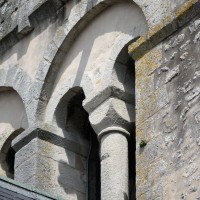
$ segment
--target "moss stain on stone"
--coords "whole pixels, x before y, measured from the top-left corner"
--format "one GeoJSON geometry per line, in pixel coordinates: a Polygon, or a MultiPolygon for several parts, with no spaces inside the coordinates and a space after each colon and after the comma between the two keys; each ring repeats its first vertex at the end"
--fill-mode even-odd
{"type": "MultiPolygon", "coordinates": [[[[198,10],[198,4],[196,11],[195,9],[195,5],[196,3],[197,5],[199,0],[188,0],[183,6],[175,10],[170,16],[166,16],[159,24],[153,27],[148,31],[147,36],[147,37],[142,36],[135,42],[130,45],[128,49],[129,53],[133,58],[133,59],[138,60],[152,47],[152,48],[171,34],[178,29],[179,24],[180,22],[182,26],[186,21],[187,23],[187,16],[190,10],[194,9],[194,11],[191,15],[195,15],[195,12],[199,11],[198,10]]],[[[189,15],[188,18],[190,18],[189,15]]]]}

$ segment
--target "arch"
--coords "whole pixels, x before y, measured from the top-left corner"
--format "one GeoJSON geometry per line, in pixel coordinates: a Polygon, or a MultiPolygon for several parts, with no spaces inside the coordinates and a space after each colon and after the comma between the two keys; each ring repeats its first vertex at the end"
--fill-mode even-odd
{"type": "Polygon", "coordinates": [[[28,121],[25,107],[23,102],[20,96],[19,95],[13,88],[9,87],[0,87],[0,111],[1,109],[0,116],[0,165],[1,163],[0,171],[0,175],[6,175],[10,178],[13,178],[14,156],[14,152],[11,147],[11,143],[13,138],[19,134],[25,129],[28,128],[28,121]]]}
{"type": "Polygon", "coordinates": [[[18,136],[18,135],[24,131],[25,130],[21,128],[17,130],[16,130],[12,133],[9,136],[3,144],[3,145],[0,150],[0,161],[1,171],[1,175],[5,175],[4,174],[9,178],[14,179],[14,170],[15,156],[15,152],[11,145],[12,145],[12,140],[18,136]]]}
{"type": "MultiPolygon", "coordinates": [[[[77,95],[83,94],[80,88],[83,87],[86,98],[84,102],[84,106],[89,113],[93,109],[97,107],[110,96],[113,96],[122,100],[126,102],[127,107],[126,112],[127,110],[131,123],[132,128],[134,123],[135,118],[134,105],[134,97],[135,93],[134,88],[134,62],[128,54],[128,44],[139,37],[139,32],[133,36],[128,34],[120,33],[116,38],[116,40],[112,43],[110,48],[108,48],[108,53],[103,58],[98,60],[102,61],[94,65],[90,64],[88,69],[84,71],[86,75],[89,70],[90,74],[92,70],[102,70],[99,66],[103,65],[104,69],[101,75],[102,84],[95,89],[91,90],[88,82],[87,76],[83,76],[83,80],[88,84],[84,84],[80,82],[73,82],[69,77],[71,73],[66,73],[66,76],[64,76],[64,69],[57,77],[55,83],[61,83],[61,87],[57,89],[58,93],[53,93],[49,102],[46,116],[53,116],[49,118],[48,123],[54,122],[58,127],[64,128],[67,118],[66,112],[69,113],[68,106],[70,103],[71,99],[77,98],[77,95]],[[103,93],[108,95],[100,95],[103,93]],[[91,107],[94,105],[94,108],[91,107]]],[[[129,188],[134,188],[135,178],[135,168],[134,170],[135,161],[133,157],[135,148],[134,134],[132,129],[132,136],[133,136],[129,142],[129,165],[131,170],[129,175],[130,179],[130,185],[133,185],[129,188]]],[[[84,31],[87,36],[87,31],[90,32],[90,30],[96,30],[92,23],[84,31]]],[[[95,39],[102,35],[106,35],[108,32],[100,32],[99,35],[94,35],[95,39]]],[[[129,193],[132,194],[132,199],[134,199],[135,192],[134,189],[129,193]]],[[[72,58],[69,63],[74,63],[71,69],[75,69],[75,65],[72,58]]],[[[100,41],[104,44],[103,37],[100,41]]],[[[107,16],[104,12],[103,18],[107,16]]],[[[71,46],[71,50],[73,53],[73,46],[71,46]]],[[[80,67],[84,66],[81,63],[79,66],[80,67]]],[[[82,41],[85,37],[82,35],[82,41]]],[[[88,52],[92,54],[94,52],[90,51],[88,52]]],[[[89,58],[90,54],[85,57],[89,58]]],[[[66,61],[68,58],[66,54],[66,61]]],[[[78,74],[74,72],[75,76],[78,74]]],[[[85,46],[82,43],[81,46],[85,46]]],[[[63,69],[61,65],[60,69],[63,69]]],[[[83,119],[80,116],[79,119],[83,119]]],[[[95,81],[100,79],[93,80],[95,81]]]]}
{"type": "MultiPolygon", "coordinates": [[[[134,39],[136,39],[141,35],[145,34],[147,30],[147,26],[145,18],[142,12],[136,4],[130,3],[130,1],[126,1],[128,2],[113,5],[104,11],[103,14],[98,15],[83,31],[80,35],[74,42],[81,40],[78,38],[82,37],[88,29],[96,23],[96,20],[103,21],[106,16],[109,15],[105,20],[109,21],[107,27],[105,27],[105,30],[100,30],[96,35],[96,33],[87,40],[93,39],[87,48],[92,48],[93,43],[97,37],[102,39],[96,42],[101,43],[107,36],[107,40],[113,36],[114,40],[106,42],[111,44],[110,45],[107,50],[107,56],[101,59],[100,57],[99,66],[97,62],[95,65],[97,66],[92,66],[94,63],[87,63],[87,67],[90,64],[91,67],[84,71],[85,75],[82,79],[82,83],[72,83],[73,79],[67,78],[63,82],[62,88],[59,88],[59,93],[53,92],[55,93],[50,92],[52,96],[47,98],[47,103],[48,105],[46,110],[47,122],[51,122],[56,107],[63,94],[67,92],[71,88],[69,87],[79,86],[83,87],[86,97],[90,95],[91,88],[89,88],[95,80],[89,73],[85,73],[87,71],[93,71],[94,76],[99,73],[97,69],[100,69],[102,74],[102,79],[106,78],[107,81],[101,83],[101,89],[98,88],[98,91],[108,86],[102,83],[106,83],[110,77],[112,73],[114,62],[119,53],[124,46],[126,44],[134,39]],[[129,19],[122,16],[127,16],[131,18],[130,25],[125,26],[123,20],[127,20],[129,19]],[[114,17],[115,10],[118,10],[118,18],[114,17]],[[128,15],[125,15],[122,10],[126,10],[129,9],[128,15]],[[84,86],[85,83],[91,82],[91,85],[84,86]],[[113,27],[116,28],[116,35],[113,30],[113,27]],[[120,9],[120,6],[124,6],[126,8],[120,9]],[[117,24],[112,25],[113,22],[117,24]],[[139,20],[142,23],[138,23],[139,20]],[[102,59],[104,61],[102,64],[102,59]],[[50,101],[48,100],[50,97],[50,101]]],[[[53,69],[49,71],[47,77],[46,82],[48,82],[45,89],[44,94],[48,94],[48,88],[51,92],[55,87],[56,81],[59,80],[58,76],[60,76],[62,68],[61,65],[57,68],[54,68],[52,64],[53,69]],[[47,79],[51,77],[53,82],[47,79]]],[[[86,64],[84,60],[80,65],[79,71],[79,75],[75,76],[82,76],[84,68],[86,64]]],[[[90,53],[92,54],[94,49],[88,49],[84,48],[84,53],[88,53],[88,55],[83,55],[82,60],[86,58],[86,60],[90,53]]],[[[63,60],[67,59],[66,56],[69,52],[63,58],[63,60]]],[[[73,50],[72,49],[73,45],[71,47],[70,54],[73,50]]],[[[46,103],[42,102],[42,106],[46,103]]],[[[96,91],[92,91],[93,94],[96,91]]],[[[103,45],[101,48],[104,49],[103,45]]],[[[82,44],[83,47],[86,46],[82,44]]]]}
{"type": "Polygon", "coordinates": [[[69,108],[70,101],[71,103],[73,98],[78,97],[80,101],[83,100],[84,93],[81,87],[75,87],[70,89],[66,92],[66,93],[60,100],[60,102],[59,102],[54,115],[54,120],[57,126],[62,128],[66,128],[67,114],[71,111],[67,111],[71,108],[69,108]]]}
{"type": "MultiPolygon", "coordinates": [[[[39,69],[37,73],[37,83],[41,89],[41,93],[38,93],[37,99],[39,99],[37,106],[36,115],[41,119],[43,119],[47,104],[52,94],[52,88],[54,84],[55,78],[59,68],[60,63],[64,56],[68,51],[77,36],[88,24],[89,22],[103,11],[104,11],[110,6],[120,2],[131,2],[135,5],[134,1],[108,0],[101,1],[96,1],[90,4],[89,0],[88,2],[81,2],[74,7],[71,12],[66,24],[65,24],[57,30],[56,34],[53,40],[49,45],[49,46],[44,54],[44,57],[40,64],[39,69]],[[81,8],[81,13],[80,11],[81,8]]],[[[140,6],[141,13],[145,13],[146,6],[140,1],[135,2],[140,6]]]]}
{"type": "Polygon", "coordinates": [[[31,87],[33,83],[31,78],[17,65],[10,65],[9,67],[0,69],[0,92],[2,91],[11,90],[16,91],[17,95],[18,94],[22,101],[24,105],[27,115],[29,124],[33,122],[33,105],[29,103],[31,102],[34,102],[34,96],[36,87],[34,84],[35,87],[31,87]]]}
{"type": "MultiPolygon", "coordinates": [[[[85,181],[82,181],[83,178],[79,177],[81,180],[77,180],[80,184],[74,184],[67,180],[63,181],[63,177],[72,171],[68,171],[68,167],[63,167],[61,163],[59,166],[59,172],[61,175],[61,177],[57,179],[61,187],[65,190],[69,189],[78,196],[80,192],[85,199],[93,199],[100,200],[100,162],[98,154],[99,148],[99,144],[97,140],[97,137],[90,125],[88,117],[88,113],[83,109],[82,102],[85,97],[84,93],[81,87],[74,87],[69,90],[63,97],[57,107],[55,114],[55,120],[58,125],[69,134],[73,134],[77,139],[78,144],[82,145],[82,149],[85,153],[81,155],[75,152],[74,153],[77,161],[73,170],[80,172],[82,177],[87,177],[85,181]],[[86,182],[87,184],[83,183],[86,182]]],[[[66,148],[66,156],[68,150],[66,148]]]]}

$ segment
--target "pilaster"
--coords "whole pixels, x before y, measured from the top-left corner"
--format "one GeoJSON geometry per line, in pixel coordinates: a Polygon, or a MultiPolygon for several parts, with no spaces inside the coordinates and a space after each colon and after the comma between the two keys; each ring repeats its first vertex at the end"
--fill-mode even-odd
{"type": "Polygon", "coordinates": [[[47,192],[56,196],[60,196],[64,198],[73,198],[84,199],[86,195],[86,191],[87,181],[85,174],[86,174],[86,162],[88,154],[88,146],[74,141],[69,138],[65,138],[58,134],[59,131],[55,133],[46,130],[39,127],[33,127],[35,128],[30,128],[25,131],[19,136],[14,140],[12,145],[16,152],[15,157],[15,180],[33,187],[34,188],[47,192]]]}

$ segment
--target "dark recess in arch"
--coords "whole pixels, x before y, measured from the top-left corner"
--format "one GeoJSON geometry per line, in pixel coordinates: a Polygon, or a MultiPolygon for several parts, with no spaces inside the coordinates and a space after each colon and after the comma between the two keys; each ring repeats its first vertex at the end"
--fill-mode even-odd
{"type": "MultiPolygon", "coordinates": [[[[125,100],[129,105],[129,103],[135,106],[135,62],[132,58],[128,53],[128,46],[139,38],[139,37],[132,40],[124,46],[117,57],[116,61],[115,62],[114,71],[116,74],[118,81],[122,83],[124,88],[125,96],[124,102],[125,100]]],[[[135,123],[135,108],[134,110],[130,109],[127,105],[127,109],[131,122],[131,126],[132,128],[130,132],[130,137],[128,141],[128,150],[129,170],[129,199],[131,200],[135,200],[136,198],[136,159],[135,155],[136,147],[136,140],[135,136],[136,132],[135,123]]]]}
{"type": "Polygon", "coordinates": [[[24,131],[25,130],[21,128],[17,130],[12,133],[7,139],[4,144],[2,148],[2,152],[6,154],[5,162],[3,166],[2,164],[2,167],[5,171],[6,172],[6,176],[9,178],[14,179],[14,171],[15,157],[15,153],[16,153],[12,147],[12,143],[13,139],[17,137],[18,135],[24,131]]]}
{"type": "MultiPolygon", "coordinates": [[[[71,89],[63,96],[58,105],[55,112],[55,119],[58,126],[64,130],[79,137],[84,140],[88,141],[89,146],[89,150],[87,158],[87,196],[87,200],[100,200],[100,168],[99,147],[99,143],[97,139],[97,135],[92,128],[89,121],[89,116],[83,107],[82,103],[85,97],[82,87],[75,87],[71,89]]],[[[65,173],[64,171],[60,174],[65,173]]]]}

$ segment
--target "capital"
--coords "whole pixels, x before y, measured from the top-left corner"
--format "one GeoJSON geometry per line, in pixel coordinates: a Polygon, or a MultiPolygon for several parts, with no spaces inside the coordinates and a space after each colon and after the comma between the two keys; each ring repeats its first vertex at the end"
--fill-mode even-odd
{"type": "Polygon", "coordinates": [[[123,134],[127,136],[129,136],[129,132],[131,133],[134,127],[135,118],[134,109],[134,105],[127,102],[119,98],[110,96],[93,110],[89,113],[89,120],[91,124],[91,125],[98,136],[99,140],[104,134],[111,133],[116,131],[123,134]]]}

